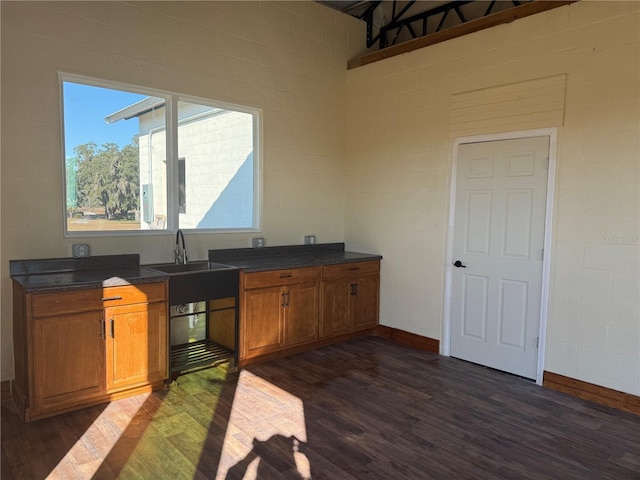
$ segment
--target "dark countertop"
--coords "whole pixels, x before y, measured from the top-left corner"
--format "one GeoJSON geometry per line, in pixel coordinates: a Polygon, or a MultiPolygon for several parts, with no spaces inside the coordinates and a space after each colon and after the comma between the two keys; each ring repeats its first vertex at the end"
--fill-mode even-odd
{"type": "MultiPolygon", "coordinates": [[[[10,260],[10,276],[28,292],[44,293],[58,291],[141,284],[168,281],[170,275],[149,266],[139,266],[139,254],[128,254],[124,255],[111,255],[82,258],[65,258],[22,260],[10,260]]],[[[208,250],[209,261],[238,268],[247,273],[265,271],[380,260],[383,256],[377,255],[345,251],[343,243],[303,245],[240,249],[208,250]]]]}
{"type": "Polygon", "coordinates": [[[90,257],[81,259],[69,258],[25,260],[10,260],[10,268],[11,278],[19,284],[28,292],[46,293],[48,292],[130,285],[167,281],[169,276],[163,272],[139,265],[139,255],[113,255],[90,257]]]}
{"type": "Polygon", "coordinates": [[[237,267],[246,273],[255,272],[338,264],[382,260],[381,255],[344,251],[344,243],[336,243],[332,244],[303,245],[291,246],[267,247],[256,249],[251,248],[243,249],[209,250],[208,254],[209,260],[237,267]]]}

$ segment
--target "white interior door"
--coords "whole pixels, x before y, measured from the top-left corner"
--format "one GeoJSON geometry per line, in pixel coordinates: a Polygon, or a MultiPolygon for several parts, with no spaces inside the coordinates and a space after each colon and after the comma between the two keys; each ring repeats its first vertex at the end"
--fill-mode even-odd
{"type": "Polygon", "coordinates": [[[459,145],[456,179],[451,318],[451,355],[456,357],[529,378],[536,379],[542,278],[546,193],[549,147],[549,137],[536,137],[459,145]]]}

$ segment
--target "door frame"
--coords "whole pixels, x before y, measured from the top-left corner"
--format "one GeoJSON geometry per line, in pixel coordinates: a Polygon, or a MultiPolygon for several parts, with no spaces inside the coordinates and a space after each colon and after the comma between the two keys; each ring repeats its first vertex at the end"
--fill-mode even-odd
{"type": "Polygon", "coordinates": [[[545,361],[546,334],[550,280],[552,233],[557,147],[557,128],[539,129],[460,137],[454,138],[452,148],[452,166],[450,182],[449,216],[448,221],[444,279],[444,314],[442,331],[441,354],[445,356],[450,356],[451,341],[451,318],[453,279],[453,239],[455,220],[456,178],[458,163],[458,150],[461,145],[466,144],[536,137],[549,137],[549,159],[547,183],[544,230],[544,253],[542,273],[539,336],[536,381],[537,385],[542,385],[545,361]]]}

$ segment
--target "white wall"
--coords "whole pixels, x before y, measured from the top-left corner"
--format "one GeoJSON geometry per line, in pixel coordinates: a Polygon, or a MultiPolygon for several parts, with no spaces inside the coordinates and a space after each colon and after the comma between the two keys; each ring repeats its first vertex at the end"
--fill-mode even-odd
{"type": "MultiPolygon", "coordinates": [[[[557,179],[555,195],[550,304],[545,370],[640,395],[639,226],[640,200],[639,178],[640,130],[640,5],[636,2],[594,2],[584,1],[348,71],[347,149],[348,178],[345,237],[349,248],[383,253],[380,323],[437,339],[442,339],[445,253],[453,139],[450,130],[451,98],[458,93],[566,74],[566,90],[563,124],[558,128],[557,179]]],[[[517,127],[541,128],[534,117],[517,127]]],[[[481,133],[497,131],[489,125],[481,133]]]]}
{"type": "MultiPolygon", "coordinates": [[[[11,281],[8,272],[8,259],[70,257],[72,243],[90,243],[93,255],[140,252],[142,263],[172,260],[173,235],[63,239],[62,157],[58,71],[135,84],[206,98],[210,98],[264,109],[264,164],[263,235],[269,245],[302,243],[304,234],[315,234],[320,243],[344,240],[344,130],[347,60],[363,50],[365,39],[363,23],[313,2],[1,2],[2,173],[1,177],[1,380],[13,377],[11,281]]],[[[208,249],[250,246],[250,235],[232,234],[186,236],[190,259],[205,259],[208,249]]]]}

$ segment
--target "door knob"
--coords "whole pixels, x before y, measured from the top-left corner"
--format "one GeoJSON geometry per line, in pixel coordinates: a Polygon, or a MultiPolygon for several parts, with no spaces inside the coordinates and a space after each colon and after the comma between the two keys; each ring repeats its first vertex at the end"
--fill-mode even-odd
{"type": "Polygon", "coordinates": [[[466,268],[466,265],[463,265],[461,261],[460,260],[456,260],[453,264],[455,267],[460,268],[466,268]]]}

